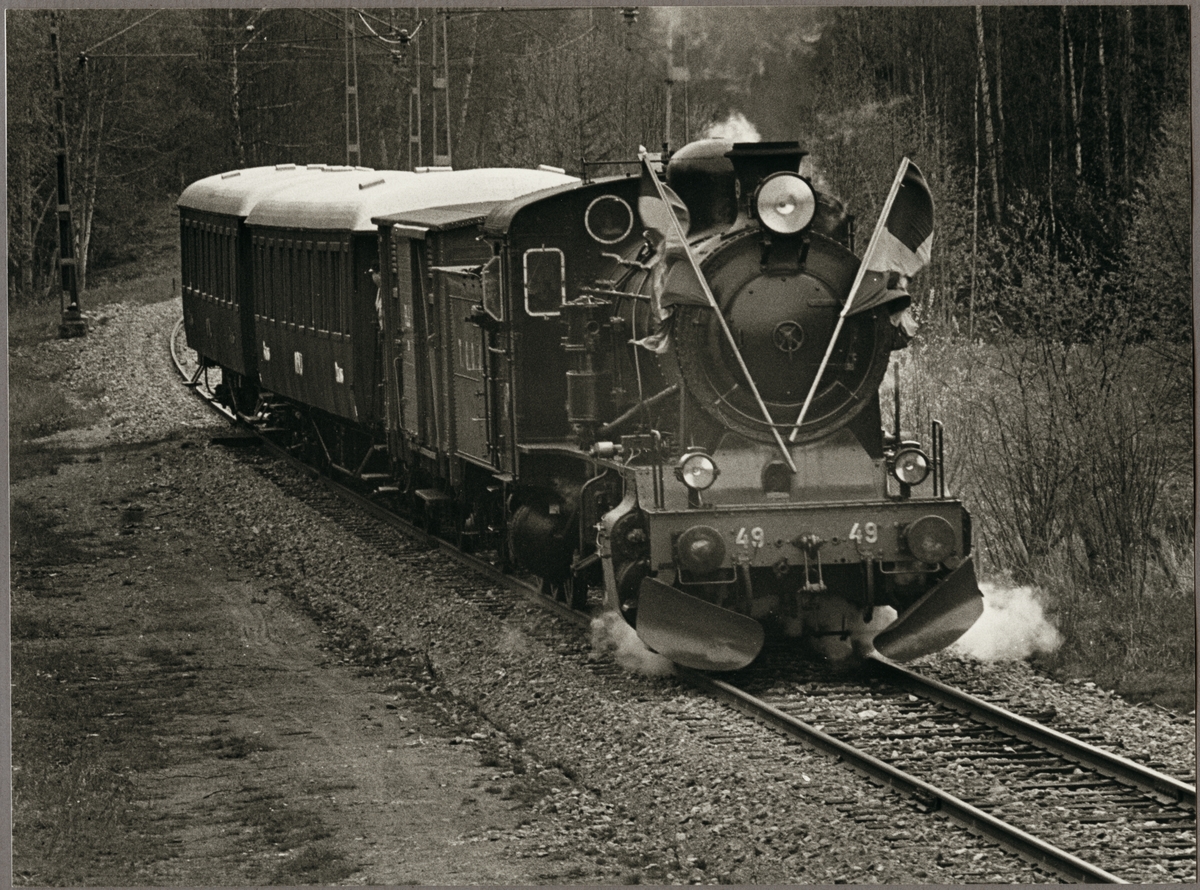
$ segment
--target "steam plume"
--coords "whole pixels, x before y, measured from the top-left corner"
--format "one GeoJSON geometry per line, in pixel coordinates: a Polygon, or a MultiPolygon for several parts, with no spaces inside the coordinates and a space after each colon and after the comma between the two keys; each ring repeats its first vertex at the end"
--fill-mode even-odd
{"type": "Polygon", "coordinates": [[[672,674],[673,666],[670,661],[646,648],[630,625],[614,611],[606,611],[592,621],[592,648],[599,653],[612,653],[615,660],[619,665],[630,672],[650,676],[666,676],[672,674]]]}
{"type": "Polygon", "coordinates": [[[761,142],[761,135],[754,125],[740,112],[731,112],[724,121],[710,123],[704,130],[703,138],[721,138],[728,139],[734,142],[761,142]]]}
{"type": "Polygon", "coordinates": [[[984,596],[984,612],[973,627],[952,646],[952,651],[971,656],[983,661],[1018,660],[1040,652],[1053,652],[1062,642],[1061,634],[1045,616],[1043,606],[1043,593],[1036,587],[1009,587],[981,581],[980,588],[984,596]]]}

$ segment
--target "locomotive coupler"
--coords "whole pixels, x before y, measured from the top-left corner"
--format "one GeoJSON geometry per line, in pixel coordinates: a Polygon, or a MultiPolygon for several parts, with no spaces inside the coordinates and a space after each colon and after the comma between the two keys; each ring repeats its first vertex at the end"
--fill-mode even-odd
{"type": "Polygon", "coordinates": [[[819,553],[820,547],[824,544],[824,540],[814,534],[799,536],[791,542],[804,553],[804,574],[805,582],[801,589],[806,592],[815,593],[827,591],[827,587],[823,580],[823,571],[819,553]],[[815,563],[816,577],[812,577],[813,563],[815,563]]]}

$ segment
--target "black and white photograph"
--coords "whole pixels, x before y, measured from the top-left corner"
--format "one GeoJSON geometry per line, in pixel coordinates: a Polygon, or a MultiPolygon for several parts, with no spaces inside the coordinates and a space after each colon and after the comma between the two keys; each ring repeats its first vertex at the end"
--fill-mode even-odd
{"type": "Polygon", "coordinates": [[[547,5],[521,0],[508,6],[128,5],[16,2],[6,7],[8,649],[12,886],[45,887],[1146,884],[1195,884],[1197,877],[1192,8],[1188,5],[547,5]]]}

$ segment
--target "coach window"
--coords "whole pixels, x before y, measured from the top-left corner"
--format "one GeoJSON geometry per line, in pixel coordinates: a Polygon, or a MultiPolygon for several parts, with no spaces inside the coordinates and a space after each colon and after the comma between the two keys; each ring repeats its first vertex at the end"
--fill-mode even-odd
{"type": "Polygon", "coordinates": [[[191,245],[192,245],[190,224],[185,222],[181,231],[182,249],[182,280],[181,284],[185,291],[191,288],[191,245]]]}
{"type": "Polygon", "coordinates": [[[225,299],[223,272],[224,268],[221,231],[219,227],[214,226],[211,234],[212,248],[212,269],[213,275],[212,288],[214,299],[217,303],[222,303],[225,299]]]}
{"type": "Polygon", "coordinates": [[[300,309],[300,301],[297,294],[296,285],[297,272],[295,242],[289,239],[285,243],[285,249],[283,262],[285,287],[284,291],[285,307],[285,314],[287,321],[293,324],[303,324],[300,309]]]}
{"type": "Polygon", "coordinates": [[[229,274],[233,269],[232,256],[229,252],[229,230],[222,227],[221,232],[221,292],[222,298],[229,306],[233,306],[233,276],[229,274]]]}
{"type": "Polygon", "coordinates": [[[311,242],[297,242],[296,248],[298,263],[298,288],[303,300],[300,323],[307,328],[315,328],[315,310],[310,268],[311,242]]]}
{"type": "Polygon", "coordinates": [[[314,308],[314,325],[317,330],[328,331],[328,312],[321,285],[320,255],[317,242],[308,242],[308,248],[310,284],[314,308]]]}
{"type": "Polygon", "coordinates": [[[239,301],[240,294],[237,285],[237,274],[238,270],[235,231],[227,229],[225,238],[226,252],[226,277],[227,295],[230,305],[236,305],[239,301]]]}
{"type": "Polygon", "coordinates": [[[503,304],[501,290],[501,279],[500,256],[495,256],[484,266],[482,274],[482,299],[485,312],[497,321],[504,321],[503,304]]]}
{"type": "Polygon", "coordinates": [[[254,235],[251,239],[251,271],[252,279],[250,287],[250,295],[253,301],[252,306],[255,316],[263,316],[262,273],[262,262],[261,249],[258,237],[254,235]]]}
{"type": "Polygon", "coordinates": [[[566,295],[565,286],[565,266],[563,252],[556,248],[537,248],[528,250],[524,254],[524,275],[525,305],[527,313],[532,316],[558,316],[566,295]]]}
{"type": "Polygon", "coordinates": [[[272,238],[271,243],[271,263],[270,270],[271,278],[269,289],[271,304],[271,321],[283,322],[282,276],[282,246],[278,239],[272,238]]]}
{"type": "Polygon", "coordinates": [[[206,267],[205,272],[206,290],[211,300],[215,301],[218,297],[217,289],[218,283],[215,269],[216,265],[215,234],[213,225],[209,223],[206,227],[205,238],[205,249],[206,267]]]}
{"type": "Polygon", "coordinates": [[[314,242],[314,251],[312,255],[312,275],[314,299],[317,310],[317,318],[316,325],[318,330],[329,331],[329,312],[327,304],[327,291],[325,287],[325,273],[324,268],[325,260],[326,242],[314,242]]]}
{"type": "Polygon", "coordinates": [[[259,315],[264,319],[268,317],[268,297],[267,284],[269,280],[268,265],[269,257],[265,240],[259,236],[255,236],[254,264],[256,303],[259,315]]]}
{"type": "Polygon", "coordinates": [[[201,294],[207,294],[209,290],[209,283],[207,275],[208,264],[207,249],[207,235],[206,226],[202,224],[200,230],[200,249],[199,253],[200,263],[200,270],[199,281],[201,294]]]}
{"type": "Polygon", "coordinates": [[[341,334],[349,334],[349,319],[348,305],[352,290],[348,290],[346,280],[348,243],[344,242],[338,244],[332,256],[334,265],[337,293],[337,302],[339,309],[339,327],[341,334]]]}

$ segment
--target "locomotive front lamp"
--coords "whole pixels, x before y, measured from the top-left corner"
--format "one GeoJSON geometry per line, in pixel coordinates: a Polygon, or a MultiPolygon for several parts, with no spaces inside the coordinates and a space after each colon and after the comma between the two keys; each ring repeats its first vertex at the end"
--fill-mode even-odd
{"type": "Polygon", "coordinates": [[[908,526],[902,533],[911,553],[924,563],[935,564],[941,563],[956,552],[957,548],[954,530],[946,518],[936,515],[928,515],[917,520],[908,526]]]}
{"type": "Polygon", "coordinates": [[[907,485],[918,485],[928,476],[930,469],[930,462],[927,456],[917,447],[903,447],[896,453],[891,462],[892,472],[899,481],[907,485]]]}
{"type": "Polygon", "coordinates": [[[706,453],[699,451],[693,451],[686,454],[681,458],[676,468],[676,477],[690,489],[694,491],[704,491],[713,485],[720,472],[712,458],[706,453]]]}
{"type": "Polygon", "coordinates": [[[755,205],[759,219],[772,232],[783,235],[797,233],[809,225],[815,213],[816,205],[815,197],[810,184],[796,174],[781,172],[772,175],[763,180],[755,196],[755,205]]]}

